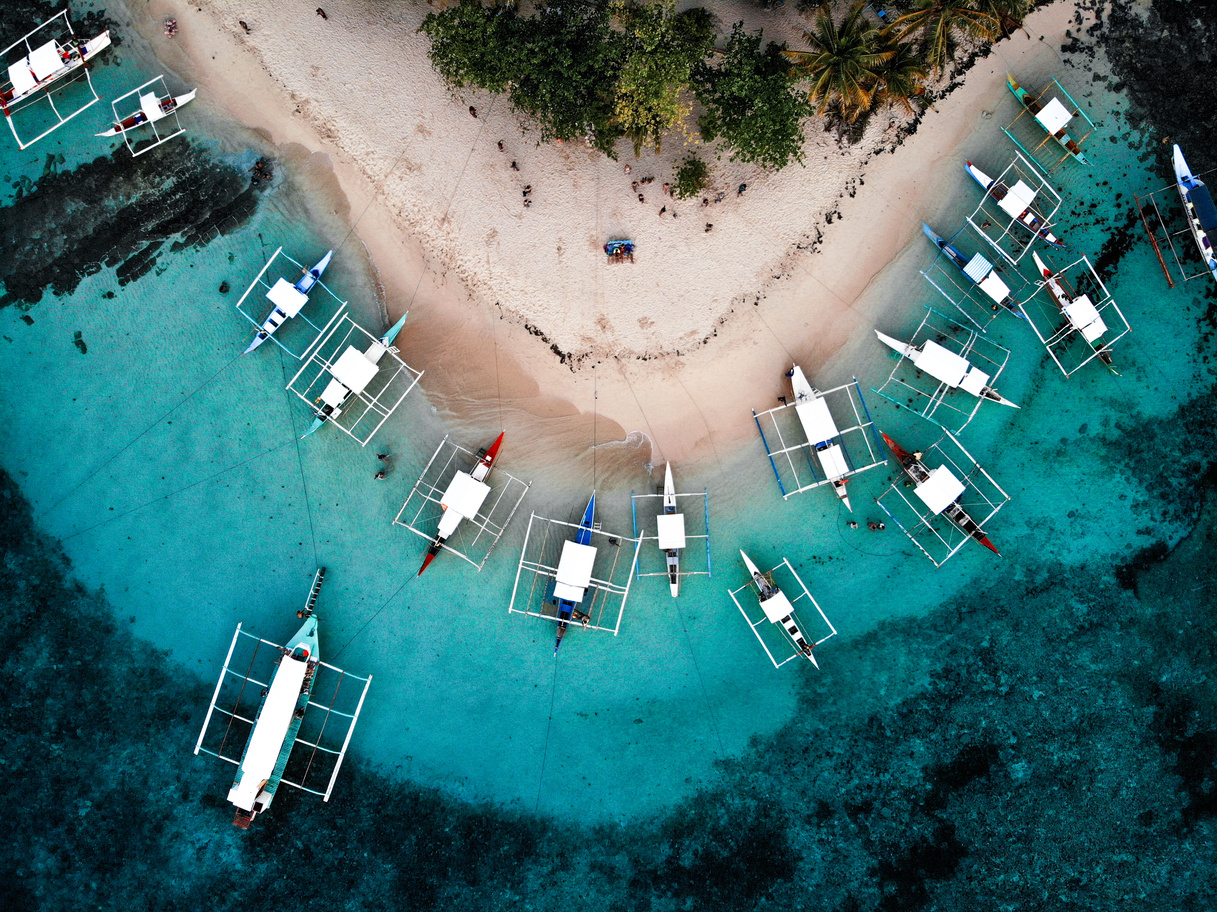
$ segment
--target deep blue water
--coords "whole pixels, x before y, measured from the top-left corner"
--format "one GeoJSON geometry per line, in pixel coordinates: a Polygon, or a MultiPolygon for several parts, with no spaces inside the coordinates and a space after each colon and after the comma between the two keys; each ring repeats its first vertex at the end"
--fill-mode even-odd
{"type": "MultiPolygon", "coordinates": [[[[714,578],[692,580],[675,606],[658,580],[636,582],[619,638],[573,630],[555,663],[550,624],[506,614],[527,512],[567,518],[587,496],[589,452],[574,453],[567,471],[511,454],[511,415],[503,467],[534,482],[523,511],[481,574],[444,559],[413,584],[422,541],[389,524],[436,443],[450,429],[480,446],[499,428],[446,423],[416,392],[367,451],[334,432],[294,444],[307,415],[283,389],[290,365],[272,346],[240,359],[248,329],[231,305],[278,245],[303,262],[338,246],[328,282],[371,330],[384,324],[374,285],[341,225],[310,214],[308,183],[283,163],[272,187],[250,188],[246,168],[272,150],[213,121],[203,104],[182,116],[193,136],[139,161],[83,144],[104,113],[23,153],[4,147],[3,339],[4,594],[13,639],[4,659],[5,814],[26,824],[1,856],[6,900],[13,908],[210,906],[279,907],[308,871],[308,904],[360,908],[1085,908],[1211,908],[1217,741],[1213,709],[1212,573],[1213,283],[1200,279],[1168,291],[1128,200],[1167,183],[1166,147],[1144,75],[1117,57],[1115,76],[1090,78],[1084,47],[1061,74],[1100,122],[1094,174],[1058,171],[1072,241],[1096,261],[1135,331],[1116,349],[1120,378],[1096,365],[1065,381],[1022,325],[998,322],[990,332],[1014,353],[999,386],[1022,411],[983,409],[961,438],[1013,498],[988,527],[1004,558],[970,546],[938,572],[895,532],[851,531],[826,491],[781,501],[758,441],[708,464],[677,467],[682,490],[710,489],[714,578]],[[331,568],[321,602],[323,656],[376,679],[332,802],[283,793],[249,833],[234,832],[224,797],[231,771],[189,752],[235,622],[271,639],[287,636],[316,564],[331,568]],[[821,651],[822,672],[792,665],[774,672],[725,593],[744,582],[734,553],[742,545],[767,566],[788,556],[842,634],[821,651]],[[394,456],[385,484],[371,480],[381,446],[394,456]]],[[[612,442],[597,452],[604,528],[629,532],[629,492],[650,489],[645,449],[612,442]]],[[[883,429],[924,445],[936,431],[868,394],[892,366],[878,347],[858,345],[815,382],[823,387],[857,374],[883,429]]],[[[935,294],[915,276],[930,254],[921,237],[879,285],[919,288],[906,307],[885,309],[885,331],[911,331],[935,294]]],[[[942,204],[931,224],[958,224],[977,197],[961,171],[942,176],[942,204]]],[[[127,45],[96,76],[112,95],[143,80],[138,49],[127,45]]],[[[1171,127],[1197,171],[1213,167],[1211,126],[1171,127]]],[[[850,483],[860,520],[893,473],[879,468],[850,483]]],[[[963,152],[979,161],[1009,153],[995,119],[963,152]]]]}

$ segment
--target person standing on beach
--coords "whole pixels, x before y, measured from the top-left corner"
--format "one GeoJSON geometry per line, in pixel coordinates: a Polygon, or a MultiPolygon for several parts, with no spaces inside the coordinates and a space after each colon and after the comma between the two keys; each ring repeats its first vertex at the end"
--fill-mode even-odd
{"type": "Polygon", "coordinates": [[[477,119],[477,112],[475,106],[470,106],[468,110],[471,116],[477,119]]]}
{"type": "Polygon", "coordinates": [[[737,197],[742,195],[747,189],[747,183],[741,183],[737,189],[737,197]]]}

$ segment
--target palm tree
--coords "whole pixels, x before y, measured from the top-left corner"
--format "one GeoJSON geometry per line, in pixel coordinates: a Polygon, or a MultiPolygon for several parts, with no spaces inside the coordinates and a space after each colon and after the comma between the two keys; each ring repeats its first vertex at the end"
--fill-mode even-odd
{"type": "Polygon", "coordinates": [[[954,58],[958,34],[980,39],[994,40],[1002,34],[1000,17],[990,8],[995,4],[1009,5],[1010,0],[914,0],[914,10],[897,18],[890,26],[897,38],[904,39],[915,32],[921,32],[924,56],[936,76],[942,73],[954,58]]]}
{"type": "Polygon", "coordinates": [[[887,52],[880,49],[879,31],[863,17],[864,0],[855,0],[838,26],[835,22],[827,5],[821,6],[818,12],[814,31],[803,34],[811,49],[805,52],[785,51],[785,55],[794,62],[791,75],[796,79],[810,79],[809,100],[818,106],[818,114],[823,115],[832,104],[838,106],[844,121],[852,123],[872,108],[876,86],[875,73],[887,52]]]}
{"type": "Polygon", "coordinates": [[[899,106],[911,114],[916,112],[910,100],[925,93],[923,82],[927,75],[925,62],[919,50],[912,43],[899,41],[893,32],[885,30],[881,33],[879,48],[883,55],[883,59],[874,71],[875,81],[874,99],[877,103],[899,106]]]}
{"type": "Polygon", "coordinates": [[[982,8],[997,20],[1000,37],[1008,37],[1013,31],[1021,29],[1030,37],[1023,25],[1023,21],[1030,10],[1030,0],[982,0],[982,8]]]}

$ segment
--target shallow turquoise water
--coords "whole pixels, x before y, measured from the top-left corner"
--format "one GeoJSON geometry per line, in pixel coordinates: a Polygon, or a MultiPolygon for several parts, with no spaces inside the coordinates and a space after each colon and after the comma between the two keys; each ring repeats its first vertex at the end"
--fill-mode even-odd
{"type": "MultiPolygon", "coordinates": [[[[913,677],[922,653],[943,648],[935,613],[946,604],[962,614],[996,597],[994,583],[1072,592],[1069,569],[1110,582],[1110,569],[1150,542],[1174,543],[1192,526],[1196,513],[1156,490],[1152,465],[1179,457],[1196,443],[1179,434],[1176,410],[1213,381],[1199,341],[1208,288],[1201,279],[1168,292],[1148,245],[1138,239],[1108,283],[1134,330],[1116,349],[1120,378],[1095,365],[1066,381],[1024,325],[1000,319],[989,332],[1014,352],[999,387],[1022,411],[984,407],[960,438],[1013,498],[987,527],[1003,558],[971,545],[938,572],[896,532],[849,531],[831,493],[818,490],[782,503],[758,438],[712,462],[677,467],[681,490],[710,490],[714,577],[692,579],[675,605],[661,579],[635,582],[619,637],[572,631],[556,661],[551,654],[552,624],[506,613],[528,512],[566,519],[584,503],[591,481],[583,453],[566,473],[542,476],[513,454],[510,419],[502,466],[534,484],[515,522],[481,574],[444,557],[414,582],[424,542],[390,523],[446,428],[425,397],[426,380],[365,451],[334,431],[296,443],[307,417],[299,400],[283,391],[290,365],[273,345],[240,359],[249,329],[232,304],[277,245],[304,263],[344,240],[341,225],[306,222],[306,187],[279,178],[244,227],[200,247],[159,255],[157,269],[121,288],[111,267],[85,278],[72,294],[47,296],[23,315],[17,306],[0,311],[6,369],[0,380],[7,418],[0,433],[0,464],[17,479],[39,527],[60,541],[80,581],[97,588],[134,635],[170,652],[171,668],[213,679],[237,621],[271,639],[288,635],[316,564],[330,568],[320,604],[323,657],[375,679],[350,753],[354,769],[378,768],[455,796],[581,822],[647,817],[723,780],[723,761],[757,762],[748,739],[787,738],[796,706],[825,743],[840,735],[832,722],[865,714],[878,684],[903,670],[866,664],[876,637],[894,637],[913,677]],[[822,649],[823,682],[801,664],[773,670],[725,592],[745,582],[735,551],[741,546],[766,567],[788,556],[842,635],[822,649]],[[388,479],[375,483],[376,451],[394,455],[388,479]],[[901,627],[902,616],[931,623],[901,627]],[[1045,564],[1061,577],[1043,580],[1045,564]]],[[[1096,90],[1088,101],[1100,124],[1095,180],[1069,167],[1059,173],[1072,249],[1097,255],[1107,236],[1125,226],[1129,191],[1157,189],[1167,180],[1138,161],[1141,141],[1112,115],[1120,97],[1096,90]]],[[[877,343],[862,339],[813,383],[826,387],[858,375],[878,425],[903,442],[930,443],[938,431],[870,395],[892,366],[877,343]]],[[[915,274],[932,256],[920,234],[875,287],[917,289],[905,298],[869,301],[886,332],[910,332],[937,294],[915,274]]],[[[603,528],[629,532],[629,493],[650,489],[641,451],[610,443],[598,452],[603,528]]],[[[336,256],[326,281],[373,332],[384,324],[364,265],[347,244],[336,256]]],[[[65,137],[20,154],[5,146],[0,169],[10,182],[42,174],[48,152],[64,152],[63,170],[91,156],[65,137]]],[[[958,225],[979,197],[960,167],[941,174],[942,210],[918,215],[935,225],[958,225]]],[[[1006,97],[961,153],[978,161],[1003,161],[1009,145],[996,127],[1013,102],[1006,97]]],[[[880,514],[866,506],[893,473],[877,468],[850,483],[859,521],[880,514]]],[[[214,150],[244,168],[264,150],[229,148],[227,136],[214,150]]],[[[100,70],[99,84],[143,81],[130,66],[100,70]]],[[[187,778],[205,774],[184,742],[179,753],[187,778]]],[[[482,446],[499,430],[487,425],[463,445],[482,446]]]]}

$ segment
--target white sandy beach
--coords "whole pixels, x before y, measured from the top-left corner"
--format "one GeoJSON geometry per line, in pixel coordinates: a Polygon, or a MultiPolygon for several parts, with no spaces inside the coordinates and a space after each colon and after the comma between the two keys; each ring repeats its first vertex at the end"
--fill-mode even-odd
{"type": "MultiPolygon", "coordinates": [[[[327,161],[355,228],[376,267],[390,318],[411,309],[409,328],[399,343],[408,362],[427,371],[424,384],[433,401],[453,419],[484,429],[501,421],[514,435],[592,441],[588,417],[595,397],[599,441],[643,431],[656,446],[655,459],[687,460],[753,432],[749,408],[773,401],[792,358],[800,362],[814,383],[827,384],[833,357],[898,302],[866,295],[873,281],[916,234],[945,182],[959,179],[956,146],[984,123],[984,110],[1003,92],[1006,69],[1047,70],[1076,8],[1061,2],[1033,14],[1020,32],[974,66],[964,81],[894,154],[874,154],[893,143],[893,117],[876,115],[863,142],[842,152],[814,117],[806,123],[805,163],[772,174],[724,160],[713,163],[714,190],[726,193],[722,203],[671,200],[661,190],[688,151],[675,136],[661,154],[635,159],[624,142],[617,163],[578,143],[536,145],[535,135],[523,134],[505,99],[481,95],[453,98],[429,65],[426,38],[415,31],[431,5],[330,0],[324,21],[311,5],[255,0],[153,0],[140,9],[138,26],[167,65],[200,88],[200,103],[221,106],[292,160],[314,152],[314,171],[327,161]],[[637,263],[609,265],[601,249],[605,240],[630,236],[638,246],[637,263]],[[160,25],[168,15],[179,19],[179,35],[166,40],[160,25]],[[649,176],[643,204],[636,199],[630,181],[649,176]],[[524,185],[532,185],[532,208],[522,206],[524,185]]],[[[768,11],[734,2],[710,4],[726,27],[737,18],[796,48],[806,21],[793,10],[768,11]]]]}

